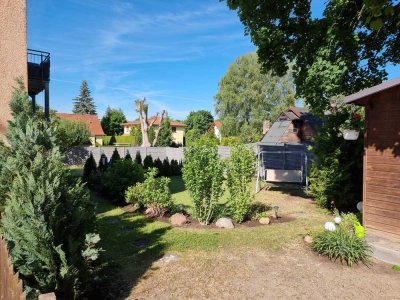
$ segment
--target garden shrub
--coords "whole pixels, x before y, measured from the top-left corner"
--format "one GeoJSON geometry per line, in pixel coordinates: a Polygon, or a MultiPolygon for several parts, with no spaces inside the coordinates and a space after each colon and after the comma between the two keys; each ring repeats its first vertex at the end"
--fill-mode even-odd
{"type": "Polygon", "coordinates": [[[154,164],[153,159],[151,155],[147,155],[144,159],[143,162],[143,166],[145,170],[147,170],[154,167],[154,164]]]}
{"type": "Polygon", "coordinates": [[[200,146],[185,149],[185,159],[183,167],[183,178],[187,189],[188,189],[193,202],[194,216],[198,219],[201,224],[208,225],[214,216],[215,210],[219,200],[223,193],[223,183],[224,179],[223,175],[224,169],[224,163],[219,159],[218,152],[216,147],[200,146]]]}
{"type": "Polygon", "coordinates": [[[126,151],[125,159],[127,160],[131,160],[132,162],[132,158],[130,154],[129,150],[126,151]]]}
{"type": "Polygon", "coordinates": [[[89,184],[90,184],[90,179],[92,174],[97,172],[97,166],[92,152],[90,152],[90,155],[86,161],[84,165],[83,176],[83,180],[89,184]]]}
{"type": "Polygon", "coordinates": [[[88,128],[86,124],[82,122],[73,122],[61,119],[57,117],[51,120],[54,127],[56,128],[55,131],[56,142],[60,149],[60,151],[64,153],[72,148],[76,146],[80,146],[86,144],[90,144],[89,138],[90,134],[88,128]]]}
{"type": "Polygon", "coordinates": [[[131,145],[133,145],[135,144],[135,140],[134,136],[124,135],[117,135],[119,136],[115,136],[115,142],[118,143],[127,143],[131,145]]]}
{"type": "Polygon", "coordinates": [[[142,160],[141,156],[140,151],[137,151],[135,157],[134,162],[140,165],[142,164],[142,160]]]}
{"type": "Polygon", "coordinates": [[[227,182],[227,186],[229,193],[229,205],[232,217],[235,221],[239,223],[243,221],[248,213],[250,208],[251,199],[255,197],[251,194],[249,183],[251,182],[255,169],[255,153],[244,145],[238,145],[231,148],[231,153],[226,162],[227,182]]]}
{"type": "Polygon", "coordinates": [[[111,157],[111,164],[112,164],[118,160],[120,160],[120,158],[121,160],[120,155],[117,149],[117,148],[115,148],[111,157]]]}
{"type": "Polygon", "coordinates": [[[325,231],[316,236],[313,243],[313,249],[320,254],[328,256],[332,260],[340,259],[341,262],[346,262],[348,266],[352,266],[354,262],[357,264],[361,262],[368,265],[370,261],[371,248],[367,243],[365,239],[356,236],[353,231],[347,230],[339,225],[334,231],[325,231]]]}
{"type": "Polygon", "coordinates": [[[126,202],[131,203],[137,206],[139,205],[152,209],[156,216],[162,216],[169,210],[173,207],[173,203],[170,191],[169,192],[168,184],[170,183],[170,179],[166,177],[157,177],[158,171],[156,168],[150,168],[145,175],[145,179],[143,183],[138,183],[133,186],[128,188],[125,194],[125,198],[126,202]]]}
{"type": "Polygon", "coordinates": [[[133,185],[138,182],[142,182],[144,178],[144,171],[142,166],[135,163],[129,160],[118,160],[112,164],[112,166],[107,169],[104,175],[103,184],[106,189],[106,193],[116,201],[120,200],[124,198],[124,194],[126,190],[129,186],[133,185]]]}
{"type": "Polygon", "coordinates": [[[267,217],[269,216],[271,208],[271,206],[261,202],[254,202],[252,203],[251,203],[249,208],[248,215],[247,217],[253,221],[257,221],[262,218],[267,217]]]}
{"type": "Polygon", "coordinates": [[[162,171],[163,167],[162,161],[158,158],[154,160],[153,165],[156,169],[157,167],[158,173],[158,175],[162,176],[164,175],[162,171]]]}
{"type": "Polygon", "coordinates": [[[25,290],[28,299],[36,298],[39,293],[55,292],[58,299],[78,299],[87,288],[91,279],[96,276],[93,272],[100,249],[96,248],[99,237],[96,233],[95,203],[91,199],[88,190],[81,181],[71,177],[69,172],[63,165],[60,150],[57,144],[55,128],[46,120],[34,114],[27,94],[21,83],[19,90],[14,91],[10,106],[13,118],[8,124],[7,138],[10,145],[7,152],[0,151],[7,154],[1,160],[5,167],[0,173],[0,182],[3,184],[5,176],[10,185],[2,187],[6,200],[5,210],[1,219],[1,232],[7,243],[14,267],[23,281],[25,290]]]}
{"type": "Polygon", "coordinates": [[[162,176],[167,176],[167,177],[171,176],[171,170],[170,163],[168,158],[165,158],[162,163],[162,176]]]}
{"type": "Polygon", "coordinates": [[[231,136],[227,137],[222,137],[221,140],[221,145],[224,146],[233,146],[241,144],[241,141],[240,137],[236,136],[231,136]]]}
{"type": "Polygon", "coordinates": [[[170,169],[172,177],[173,176],[179,176],[180,174],[179,169],[179,165],[177,160],[173,159],[172,158],[170,165],[170,169]]]}
{"type": "Polygon", "coordinates": [[[103,173],[107,170],[108,166],[108,160],[107,156],[103,153],[102,153],[99,160],[98,168],[101,173],[103,173]]]}

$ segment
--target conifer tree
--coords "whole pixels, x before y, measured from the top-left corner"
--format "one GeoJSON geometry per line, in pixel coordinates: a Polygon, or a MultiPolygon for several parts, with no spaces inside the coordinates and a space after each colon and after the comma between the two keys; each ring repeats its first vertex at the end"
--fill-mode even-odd
{"type": "Polygon", "coordinates": [[[80,89],[80,95],[72,100],[74,101],[73,113],[78,114],[90,114],[95,115],[96,113],[96,106],[95,106],[93,98],[91,96],[91,92],[89,88],[86,80],[83,80],[80,89]]]}
{"type": "Polygon", "coordinates": [[[161,128],[159,132],[158,138],[156,143],[155,146],[160,147],[170,147],[173,141],[172,138],[172,130],[170,124],[170,120],[169,122],[168,118],[164,120],[161,128]]]}
{"type": "Polygon", "coordinates": [[[39,293],[55,291],[58,299],[77,299],[87,286],[93,261],[97,259],[99,252],[94,246],[99,240],[99,236],[93,233],[95,229],[95,205],[90,199],[89,193],[80,180],[73,179],[62,163],[62,157],[55,136],[55,128],[48,122],[33,113],[25,88],[21,85],[14,91],[10,106],[13,117],[8,126],[7,137],[10,146],[7,151],[7,155],[3,157],[0,178],[1,183],[8,182],[9,184],[3,191],[6,200],[4,212],[1,219],[1,231],[8,244],[14,267],[19,273],[29,297],[33,297],[39,293]]]}

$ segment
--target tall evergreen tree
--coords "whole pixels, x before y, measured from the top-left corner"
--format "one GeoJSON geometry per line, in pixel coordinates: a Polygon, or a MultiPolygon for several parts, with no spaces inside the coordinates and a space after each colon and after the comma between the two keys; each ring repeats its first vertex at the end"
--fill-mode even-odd
{"type": "Polygon", "coordinates": [[[87,190],[80,180],[73,179],[67,169],[63,166],[61,153],[56,143],[55,129],[50,123],[34,114],[25,89],[21,86],[14,93],[10,104],[13,120],[9,122],[7,138],[11,147],[6,151],[0,150],[7,155],[1,159],[0,183],[6,200],[4,212],[1,219],[1,231],[8,244],[14,267],[19,273],[29,297],[38,293],[55,292],[58,299],[76,299],[86,288],[93,260],[97,259],[98,251],[94,246],[99,240],[99,236],[92,233],[95,229],[95,207],[87,190]]]}
{"type": "Polygon", "coordinates": [[[73,113],[80,114],[92,114],[92,115],[96,114],[96,106],[95,106],[93,98],[91,96],[91,92],[89,88],[86,80],[83,80],[80,89],[80,95],[72,100],[74,101],[73,113]]]}
{"type": "Polygon", "coordinates": [[[164,120],[161,128],[159,134],[158,139],[156,145],[158,147],[167,147],[171,146],[173,140],[172,139],[172,130],[171,128],[169,119],[168,118],[164,120]]]}

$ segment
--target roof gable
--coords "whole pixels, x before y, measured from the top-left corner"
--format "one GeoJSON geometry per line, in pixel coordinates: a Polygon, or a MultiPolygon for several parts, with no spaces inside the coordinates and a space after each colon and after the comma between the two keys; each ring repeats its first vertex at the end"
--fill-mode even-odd
{"type": "Polygon", "coordinates": [[[80,114],[58,113],[55,115],[61,119],[72,122],[80,122],[85,123],[88,127],[90,135],[91,136],[104,136],[105,134],[101,125],[100,121],[97,116],[98,115],[80,114]]]}

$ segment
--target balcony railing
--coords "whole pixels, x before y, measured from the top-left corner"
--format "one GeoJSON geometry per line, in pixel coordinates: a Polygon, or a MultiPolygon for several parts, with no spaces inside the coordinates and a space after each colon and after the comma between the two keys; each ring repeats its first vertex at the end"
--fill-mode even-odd
{"type": "Polygon", "coordinates": [[[31,80],[50,81],[50,53],[36,50],[29,49],[27,50],[28,70],[28,79],[31,80]]]}

